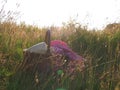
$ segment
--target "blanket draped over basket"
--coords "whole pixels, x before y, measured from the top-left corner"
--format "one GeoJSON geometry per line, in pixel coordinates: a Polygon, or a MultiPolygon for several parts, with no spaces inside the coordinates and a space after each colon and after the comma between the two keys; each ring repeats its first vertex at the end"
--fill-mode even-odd
{"type": "Polygon", "coordinates": [[[49,29],[46,33],[45,42],[37,43],[39,44],[34,45],[31,47],[27,49],[25,49],[24,54],[24,58],[23,62],[20,67],[21,68],[26,71],[36,68],[36,70],[42,73],[44,72],[44,73],[56,71],[61,69],[65,72],[69,74],[74,74],[73,72],[77,71],[77,70],[81,71],[83,70],[85,66],[84,65],[84,58],[73,51],[69,47],[66,43],[60,40],[55,40],[51,41],[50,36],[50,31],[49,29]]]}

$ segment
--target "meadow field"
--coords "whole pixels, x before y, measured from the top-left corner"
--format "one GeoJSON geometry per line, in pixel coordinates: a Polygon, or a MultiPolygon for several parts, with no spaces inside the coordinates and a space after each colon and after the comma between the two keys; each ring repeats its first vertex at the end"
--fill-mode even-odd
{"type": "MultiPolygon", "coordinates": [[[[76,52],[80,55],[85,58],[85,69],[81,72],[77,72],[77,74],[71,79],[68,75],[57,77],[54,80],[52,76],[49,76],[47,80],[41,83],[41,88],[33,90],[120,90],[120,85],[116,85],[120,82],[120,24],[115,23],[107,25],[105,29],[101,30],[88,30],[87,27],[82,27],[81,25],[77,25],[73,22],[70,22],[60,28],[53,26],[49,27],[51,30],[52,34],[52,40],[58,39],[61,40],[65,41],[72,49],[72,50],[76,52]],[[116,89],[114,88],[117,87],[116,89]]],[[[23,23],[22,23],[18,25],[14,22],[8,22],[10,21],[6,22],[0,22],[0,90],[25,90],[20,87],[20,86],[13,82],[9,82],[9,78],[15,73],[15,70],[20,63],[22,62],[23,58],[23,49],[27,48],[31,46],[40,42],[44,41],[45,33],[48,28],[48,27],[42,28],[39,28],[35,26],[27,25],[23,23]],[[14,89],[11,88],[14,86],[14,89]]],[[[32,89],[27,89],[30,90],[32,89]]]]}

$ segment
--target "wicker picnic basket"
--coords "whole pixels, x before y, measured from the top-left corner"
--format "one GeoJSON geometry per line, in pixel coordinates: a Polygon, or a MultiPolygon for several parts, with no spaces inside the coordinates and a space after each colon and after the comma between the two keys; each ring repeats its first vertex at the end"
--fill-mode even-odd
{"type": "Polygon", "coordinates": [[[48,73],[46,72],[50,71],[51,67],[50,64],[51,66],[51,61],[53,60],[50,60],[54,57],[51,56],[50,49],[50,31],[49,30],[46,32],[45,41],[47,45],[47,50],[45,54],[33,53],[32,53],[28,51],[24,51],[23,54],[24,52],[24,57],[23,61],[20,66],[18,70],[18,71],[33,72],[37,72],[35,71],[42,73],[48,73]]]}
{"type": "Polygon", "coordinates": [[[47,50],[45,54],[30,53],[29,51],[24,52],[24,59],[20,66],[19,70],[27,72],[35,72],[47,74],[51,72],[54,72],[55,74],[56,71],[61,69],[68,74],[69,73],[74,74],[73,72],[76,70],[73,70],[77,68],[82,69],[80,68],[83,62],[82,62],[78,60],[67,60],[67,57],[63,55],[57,54],[52,54],[50,51],[50,50],[51,34],[49,29],[46,33],[45,40],[45,41],[47,45],[47,50]]]}

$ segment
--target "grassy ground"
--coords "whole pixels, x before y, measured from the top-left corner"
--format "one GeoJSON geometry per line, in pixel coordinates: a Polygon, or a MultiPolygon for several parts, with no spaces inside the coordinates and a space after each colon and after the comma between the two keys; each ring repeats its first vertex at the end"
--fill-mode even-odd
{"type": "MultiPolygon", "coordinates": [[[[62,76],[58,76],[60,75],[53,76],[52,74],[48,77],[41,83],[41,87],[37,87],[33,90],[86,90],[114,90],[115,86],[120,82],[120,30],[119,23],[117,28],[112,28],[107,27],[106,29],[101,31],[97,31],[93,30],[89,31],[85,28],[77,27],[74,26],[76,25],[71,23],[63,27],[61,31],[57,31],[57,28],[53,27],[51,27],[52,31],[52,39],[60,39],[67,42],[72,49],[84,57],[86,60],[85,62],[86,66],[85,70],[82,73],[80,72],[77,73],[74,78],[70,79],[72,78],[66,75],[62,76]]],[[[16,23],[8,22],[3,22],[5,23],[0,23],[0,73],[0,90],[6,90],[6,87],[9,86],[9,90],[11,90],[10,87],[12,85],[21,90],[27,90],[25,89],[21,89],[21,87],[16,82],[12,84],[8,82],[8,78],[15,73],[15,69],[18,65],[23,59],[23,49],[31,46],[39,42],[44,41],[44,38],[46,29],[44,28],[41,29],[33,26],[27,26],[23,24],[19,25],[14,24],[16,23]]],[[[32,76],[28,77],[29,78],[23,77],[24,78],[25,78],[26,82],[32,82],[30,78],[32,78],[32,76]]],[[[16,81],[19,77],[17,73],[18,77],[17,75],[16,81]]],[[[32,83],[27,84],[31,86],[32,83]]],[[[116,90],[120,90],[120,89],[116,89],[116,90]]],[[[14,89],[17,90],[19,89],[14,89]]]]}

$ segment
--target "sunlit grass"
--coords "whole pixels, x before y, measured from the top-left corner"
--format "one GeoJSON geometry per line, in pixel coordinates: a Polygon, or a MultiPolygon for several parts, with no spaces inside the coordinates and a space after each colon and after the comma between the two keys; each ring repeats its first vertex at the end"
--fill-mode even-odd
{"type": "MultiPolygon", "coordinates": [[[[56,76],[52,76],[54,75],[52,73],[51,76],[47,77],[45,81],[44,82],[40,82],[41,86],[36,87],[35,86],[36,90],[114,90],[115,87],[120,80],[120,29],[119,31],[118,29],[116,33],[108,33],[111,31],[88,31],[86,28],[76,27],[75,28],[73,24],[72,30],[69,25],[68,23],[68,25],[63,27],[62,30],[58,31],[56,29],[58,28],[52,28],[52,39],[60,39],[66,41],[72,49],[84,57],[86,66],[85,70],[83,72],[79,72],[74,76],[76,77],[70,77],[66,75],[60,76],[63,72],[62,69],[58,71],[56,76]]],[[[14,90],[21,90],[22,87],[18,84],[19,74],[16,74],[15,78],[16,82],[12,82],[8,83],[8,80],[9,76],[14,75],[16,67],[18,66],[18,64],[22,62],[23,58],[23,49],[27,48],[31,46],[44,40],[46,29],[40,29],[36,27],[32,26],[26,26],[25,24],[17,25],[15,23],[9,22],[3,22],[5,23],[0,23],[0,88],[2,88],[2,90],[5,90],[6,86],[10,86],[8,90],[12,90],[11,87],[18,88],[14,90]]],[[[26,78],[24,75],[22,79],[25,78],[25,82],[27,82],[25,89],[27,86],[29,90],[31,83],[32,76],[30,76],[26,78]]],[[[45,77],[40,77],[43,78],[45,77]]]]}

